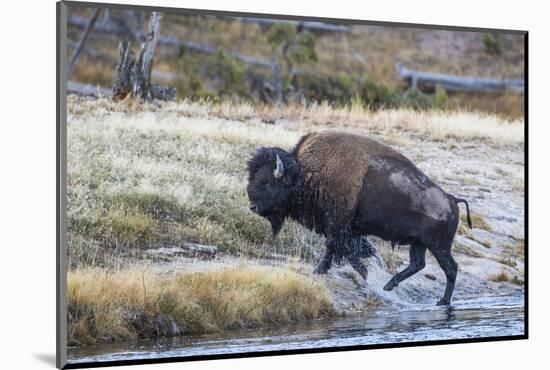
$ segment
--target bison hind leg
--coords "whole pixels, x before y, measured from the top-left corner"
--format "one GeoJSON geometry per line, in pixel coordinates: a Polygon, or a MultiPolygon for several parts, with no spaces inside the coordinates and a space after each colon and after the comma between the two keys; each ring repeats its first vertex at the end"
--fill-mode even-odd
{"type": "Polygon", "coordinates": [[[386,291],[390,291],[394,288],[398,286],[400,282],[408,278],[421,270],[425,267],[425,257],[426,247],[422,245],[414,244],[416,245],[411,245],[409,251],[410,259],[408,267],[394,276],[392,278],[383,288],[386,291]]]}
{"type": "Polygon", "coordinates": [[[446,276],[446,285],[445,292],[443,298],[436,305],[449,305],[451,302],[457,274],[458,269],[458,265],[454,259],[451,253],[451,249],[452,241],[449,246],[445,248],[441,249],[437,248],[430,249],[430,251],[434,256],[440,266],[443,270],[446,276]]]}

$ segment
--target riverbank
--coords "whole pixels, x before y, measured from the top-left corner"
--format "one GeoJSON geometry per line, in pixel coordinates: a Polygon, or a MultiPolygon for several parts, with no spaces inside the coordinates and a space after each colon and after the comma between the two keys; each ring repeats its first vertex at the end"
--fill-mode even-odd
{"type": "Polygon", "coordinates": [[[273,324],[251,329],[239,329],[218,333],[198,335],[186,335],[174,338],[163,338],[151,340],[130,341],[69,348],[69,362],[74,363],[142,359],[150,359],[228,354],[237,353],[328,348],[334,349],[342,346],[376,345],[382,343],[406,343],[455,339],[463,341],[473,337],[484,338],[524,335],[524,326],[523,296],[493,296],[455,302],[452,307],[415,307],[407,309],[394,309],[386,307],[377,307],[361,315],[298,322],[287,324],[273,324]]]}
{"type": "Polygon", "coordinates": [[[221,269],[212,269],[208,271],[180,272],[169,274],[150,271],[143,266],[114,272],[98,269],[75,270],[68,274],[68,345],[92,344],[99,342],[197,334],[258,326],[271,323],[285,323],[334,316],[335,312],[324,287],[313,279],[282,268],[242,265],[221,269]]]}

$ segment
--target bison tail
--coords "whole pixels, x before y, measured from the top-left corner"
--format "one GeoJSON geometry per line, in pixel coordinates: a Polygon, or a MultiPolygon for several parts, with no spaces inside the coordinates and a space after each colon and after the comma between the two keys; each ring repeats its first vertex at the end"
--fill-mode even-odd
{"type": "Polygon", "coordinates": [[[465,199],[457,198],[453,196],[452,198],[454,199],[455,203],[464,203],[466,207],[467,215],[467,222],[470,229],[472,229],[472,223],[470,215],[469,205],[467,201],[465,199]]]}

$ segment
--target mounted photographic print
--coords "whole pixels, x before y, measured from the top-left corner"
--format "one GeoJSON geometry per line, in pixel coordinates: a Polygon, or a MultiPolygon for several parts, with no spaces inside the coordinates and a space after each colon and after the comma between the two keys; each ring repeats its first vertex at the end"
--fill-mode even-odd
{"type": "Polygon", "coordinates": [[[67,368],[426,345],[527,338],[527,111],[527,32],[308,17],[73,2],[58,2],[58,298],[58,367],[67,368]]]}

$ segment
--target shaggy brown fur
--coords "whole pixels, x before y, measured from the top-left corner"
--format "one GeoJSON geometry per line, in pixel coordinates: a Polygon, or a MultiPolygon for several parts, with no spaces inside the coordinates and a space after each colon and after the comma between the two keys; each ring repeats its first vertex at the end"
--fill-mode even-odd
{"type": "Polygon", "coordinates": [[[333,204],[340,209],[335,212],[344,218],[342,222],[349,221],[349,217],[353,217],[353,213],[357,205],[359,195],[363,187],[363,183],[368,168],[367,164],[371,158],[392,158],[409,162],[406,158],[391,148],[367,137],[362,135],[353,134],[338,130],[329,130],[307,135],[300,140],[293,151],[297,161],[300,165],[304,177],[311,188],[316,188],[321,197],[320,201],[333,204]]]}

